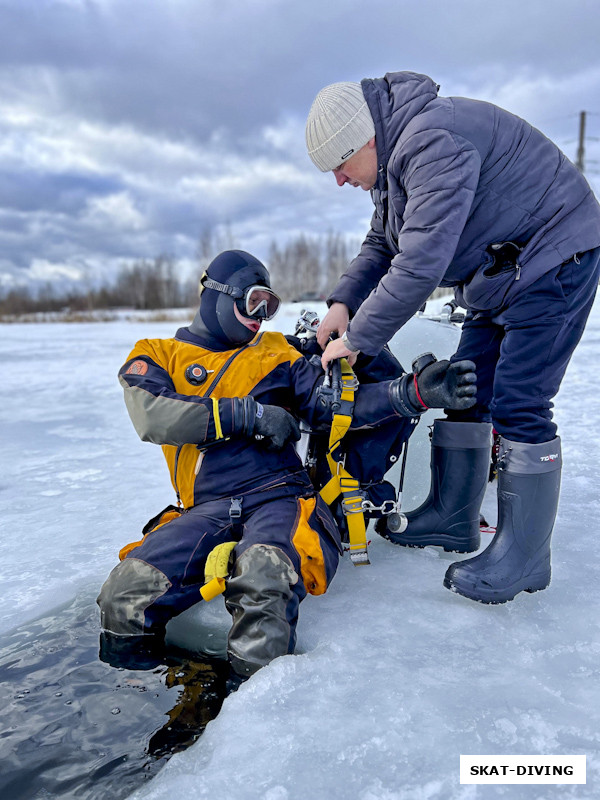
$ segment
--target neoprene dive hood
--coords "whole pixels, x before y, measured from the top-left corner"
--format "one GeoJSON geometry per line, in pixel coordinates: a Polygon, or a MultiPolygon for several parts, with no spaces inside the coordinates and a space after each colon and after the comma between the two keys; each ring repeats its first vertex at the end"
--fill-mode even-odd
{"type": "MultiPolygon", "coordinates": [[[[242,315],[248,316],[244,303],[246,290],[254,286],[270,289],[270,276],[265,266],[256,258],[247,252],[239,250],[229,250],[221,253],[211,262],[201,280],[201,289],[199,310],[189,328],[190,332],[202,338],[210,347],[224,350],[243,345],[252,340],[256,334],[240,322],[235,316],[234,305],[238,304],[238,309],[242,315]],[[227,292],[236,289],[233,294],[227,292]],[[212,288],[218,285],[222,288],[212,288]]],[[[264,314],[258,314],[257,319],[266,318],[264,314]]],[[[278,306],[279,299],[273,294],[278,306]]]]}

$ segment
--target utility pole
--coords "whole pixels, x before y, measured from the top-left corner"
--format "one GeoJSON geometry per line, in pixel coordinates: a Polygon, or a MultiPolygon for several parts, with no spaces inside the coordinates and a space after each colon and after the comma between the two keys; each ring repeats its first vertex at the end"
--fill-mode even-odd
{"type": "Polygon", "coordinates": [[[584,173],[584,153],[586,115],[586,111],[580,111],[579,136],[579,142],[577,152],[577,156],[576,165],[580,172],[584,173]]]}

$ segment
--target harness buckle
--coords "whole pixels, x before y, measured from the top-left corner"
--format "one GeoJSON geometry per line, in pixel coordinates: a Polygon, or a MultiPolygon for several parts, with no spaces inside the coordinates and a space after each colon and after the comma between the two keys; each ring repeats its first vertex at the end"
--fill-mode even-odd
{"type": "Polygon", "coordinates": [[[354,566],[370,565],[371,561],[370,563],[366,546],[359,549],[353,550],[351,546],[350,551],[350,559],[354,566]]]}
{"type": "Polygon", "coordinates": [[[363,506],[362,508],[363,498],[362,494],[358,494],[360,495],[348,497],[344,497],[342,501],[342,509],[344,514],[359,514],[363,512],[363,506]]]}
{"type": "Polygon", "coordinates": [[[357,390],[360,384],[355,374],[353,372],[352,375],[342,375],[342,382],[344,389],[353,390],[357,390]]]}
{"type": "Polygon", "coordinates": [[[365,495],[359,488],[359,484],[357,480],[353,478],[349,478],[342,476],[340,478],[340,487],[342,495],[341,503],[342,509],[344,514],[363,514],[363,503],[365,500],[365,495]]]}
{"type": "Polygon", "coordinates": [[[243,498],[233,498],[232,496],[230,503],[229,516],[232,521],[237,521],[241,519],[242,513],[242,508],[243,498]]]}

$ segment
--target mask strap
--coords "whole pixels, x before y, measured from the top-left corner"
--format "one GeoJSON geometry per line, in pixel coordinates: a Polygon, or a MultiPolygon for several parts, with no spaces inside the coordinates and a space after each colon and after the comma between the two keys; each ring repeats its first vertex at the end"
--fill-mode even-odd
{"type": "Polygon", "coordinates": [[[218,282],[210,278],[203,278],[202,281],[203,288],[207,288],[215,290],[231,296],[235,299],[242,297],[243,295],[238,288],[218,282]]]}

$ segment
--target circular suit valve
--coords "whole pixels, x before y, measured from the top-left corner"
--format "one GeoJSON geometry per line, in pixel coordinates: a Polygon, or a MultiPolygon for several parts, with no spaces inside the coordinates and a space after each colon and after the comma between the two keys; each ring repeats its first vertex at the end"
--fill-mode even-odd
{"type": "Polygon", "coordinates": [[[201,385],[206,380],[208,373],[206,369],[201,365],[196,363],[187,367],[185,371],[185,379],[191,384],[195,386],[201,385]]]}

